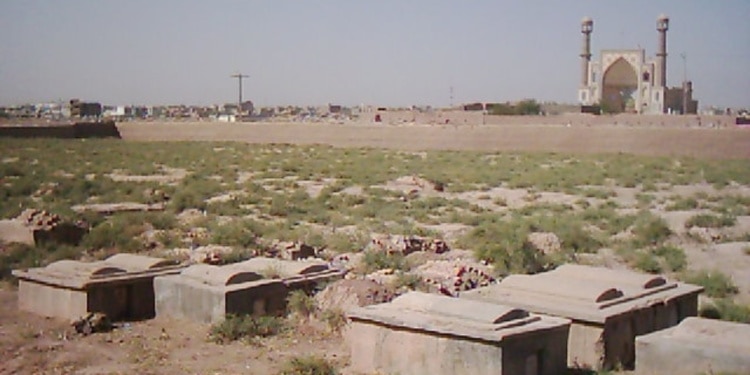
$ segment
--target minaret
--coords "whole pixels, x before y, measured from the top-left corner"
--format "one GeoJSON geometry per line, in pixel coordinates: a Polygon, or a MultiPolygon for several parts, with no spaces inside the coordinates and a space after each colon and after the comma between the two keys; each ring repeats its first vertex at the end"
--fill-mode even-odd
{"type": "Polygon", "coordinates": [[[657,54],[657,73],[658,75],[654,81],[661,87],[666,87],[666,75],[667,67],[666,63],[667,51],[667,40],[666,35],[669,25],[669,18],[663,14],[657,18],[657,29],[659,33],[659,38],[657,54]]]}
{"type": "Polygon", "coordinates": [[[591,39],[590,37],[593,30],[593,20],[588,17],[584,17],[581,22],[581,32],[583,35],[583,49],[580,55],[581,59],[581,85],[583,89],[589,86],[589,66],[591,58],[591,39]]]}

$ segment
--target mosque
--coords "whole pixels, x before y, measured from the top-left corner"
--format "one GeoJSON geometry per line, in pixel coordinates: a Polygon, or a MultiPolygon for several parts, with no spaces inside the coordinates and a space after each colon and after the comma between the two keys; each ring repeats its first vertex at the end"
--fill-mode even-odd
{"type": "Polygon", "coordinates": [[[662,114],[666,113],[685,114],[697,112],[698,102],[692,98],[692,82],[685,80],[682,87],[667,87],[667,38],[666,34],[669,27],[669,17],[662,15],[657,18],[658,48],[655,57],[647,59],[645,49],[620,49],[602,50],[598,60],[592,61],[591,46],[591,35],[593,31],[593,20],[587,17],[582,20],[581,29],[583,36],[583,49],[581,55],[581,81],[578,93],[578,99],[583,108],[597,108],[608,113],[662,114]]]}

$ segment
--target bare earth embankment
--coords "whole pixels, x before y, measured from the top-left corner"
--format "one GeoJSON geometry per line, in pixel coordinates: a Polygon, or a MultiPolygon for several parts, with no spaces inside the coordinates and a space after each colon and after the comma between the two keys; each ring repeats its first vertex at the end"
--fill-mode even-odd
{"type": "Polygon", "coordinates": [[[252,143],[324,144],[340,147],[369,147],[410,150],[468,150],[491,151],[536,151],[570,153],[624,153],[659,156],[687,156],[701,158],[750,158],[750,131],[746,129],[713,129],[606,126],[602,127],[535,125],[490,125],[482,126],[458,125],[404,125],[277,123],[211,123],[189,122],[157,122],[141,123],[133,122],[117,124],[124,140],[135,141],[240,141],[252,143]]]}

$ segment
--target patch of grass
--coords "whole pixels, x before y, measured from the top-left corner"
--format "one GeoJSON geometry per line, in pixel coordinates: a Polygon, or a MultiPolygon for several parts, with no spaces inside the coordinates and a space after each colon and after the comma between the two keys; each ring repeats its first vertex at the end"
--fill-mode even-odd
{"type": "Polygon", "coordinates": [[[699,208],[699,204],[698,200],[692,197],[684,197],[679,196],[675,197],[672,197],[672,203],[664,208],[668,211],[682,211],[691,210],[699,208]]]}
{"type": "Polygon", "coordinates": [[[698,314],[702,317],[742,323],[750,323],[750,306],[735,303],[735,302],[728,298],[720,298],[702,306],[698,314]]]}
{"type": "Polygon", "coordinates": [[[704,270],[700,271],[689,273],[682,278],[684,282],[704,286],[706,295],[713,298],[723,298],[737,294],[739,290],[730,277],[723,273],[717,270],[709,271],[704,270]]]}
{"type": "Polygon", "coordinates": [[[395,281],[393,286],[395,289],[399,289],[403,287],[412,290],[420,290],[424,287],[422,278],[418,275],[404,272],[397,273],[395,281]]]}
{"type": "Polygon", "coordinates": [[[315,355],[311,356],[294,357],[288,360],[284,365],[282,370],[278,375],[337,375],[338,371],[332,363],[324,358],[315,355]]]}
{"type": "Polygon", "coordinates": [[[346,326],[347,322],[346,314],[342,309],[338,308],[334,308],[332,309],[327,309],[320,312],[320,316],[321,320],[327,324],[331,332],[338,333],[346,326]]]}
{"type": "Polygon", "coordinates": [[[672,233],[667,224],[662,218],[654,215],[647,211],[641,211],[635,220],[633,227],[633,233],[634,237],[631,242],[634,247],[643,247],[660,244],[668,238],[672,233]]]}
{"type": "Polygon", "coordinates": [[[606,199],[616,196],[615,192],[611,190],[599,188],[587,188],[582,191],[585,197],[591,198],[606,199]]]}
{"type": "Polygon", "coordinates": [[[82,246],[88,249],[96,249],[113,248],[123,252],[134,252],[140,249],[144,245],[136,238],[146,230],[143,219],[138,215],[120,214],[111,216],[111,217],[95,226],[83,237],[82,246]]]}
{"type": "Polygon", "coordinates": [[[259,337],[266,337],[273,336],[285,330],[286,326],[285,322],[280,317],[266,316],[255,317],[248,315],[234,315],[230,314],[221,322],[211,326],[209,334],[209,339],[215,343],[224,344],[239,340],[250,340],[259,337]]]}
{"type": "Polygon", "coordinates": [[[352,233],[342,232],[333,233],[325,238],[325,246],[329,249],[337,253],[354,252],[358,252],[364,249],[370,241],[370,237],[365,231],[356,231],[352,233]]]}
{"type": "Polygon", "coordinates": [[[644,272],[653,274],[662,273],[662,266],[659,261],[658,258],[649,252],[639,252],[636,257],[635,268],[644,272]]]}
{"type": "Polygon", "coordinates": [[[384,251],[369,250],[364,252],[362,263],[364,266],[364,273],[371,273],[379,270],[388,269],[404,271],[408,270],[409,266],[404,256],[398,253],[389,254],[384,251]]]}
{"type": "Polygon", "coordinates": [[[252,250],[241,248],[236,248],[231,251],[221,254],[218,265],[224,265],[242,262],[250,259],[254,256],[252,250]]]}
{"type": "Polygon", "coordinates": [[[689,218],[685,223],[685,227],[688,228],[692,227],[715,228],[730,227],[736,225],[736,217],[728,215],[721,215],[721,216],[710,214],[699,214],[689,218]]]}
{"type": "Polygon", "coordinates": [[[287,307],[289,312],[304,319],[307,319],[317,311],[317,305],[315,299],[302,290],[296,290],[291,292],[287,298],[287,307]]]}
{"type": "Polygon", "coordinates": [[[653,252],[653,254],[659,257],[663,258],[665,264],[667,269],[673,272],[678,272],[684,270],[687,264],[687,259],[685,253],[682,249],[672,246],[664,245],[656,248],[653,252]]]}

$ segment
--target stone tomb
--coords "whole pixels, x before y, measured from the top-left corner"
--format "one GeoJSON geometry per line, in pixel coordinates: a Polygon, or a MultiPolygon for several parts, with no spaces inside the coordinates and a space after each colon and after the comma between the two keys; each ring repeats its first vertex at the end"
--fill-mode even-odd
{"type": "Polygon", "coordinates": [[[222,266],[199,264],[188,267],[178,275],[171,275],[157,278],[154,282],[156,294],[156,315],[174,316],[205,323],[212,323],[220,321],[228,314],[277,315],[283,313],[286,307],[286,298],[291,290],[308,288],[318,282],[340,277],[340,272],[330,269],[325,262],[307,261],[288,261],[266,258],[254,258],[246,261],[222,266]]]}
{"type": "Polygon", "coordinates": [[[667,281],[664,277],[633,272],[578,265],[563,265],[552,271],[533,275],[511,275],[498,284],[463,293],[461,297],[523,308],[536,313],[552,315],[572,319],[568,347],[568,366],[576,368],[608,369],[621,365],[632,369],[635,359],[635,337],[676,325],[685,318],[697,315],[697,298],[703,287],[667,281]]]}
{"type": "Polygon", "coordinates": [[[637,337],[636,342],[636,373],[641,374],[704,374],[725,373],[750,374],[750,325],[691,317],[684,320],[677,326],[664,330],[637,337]]]}
{"type": "Polygon", "coordinates": [[[566,371],[567,338],[570,320],[531,314],[524,310],[500,305],[417,292],[410,292],[387,303],[352,309],[347,313],[351,323],[345,333],[345,339],[351,351],[351,369],[358,373],[389,373],[437,375],[526,374],[560,374],[566,371]]]}
{"type": "Polygon", "coordinates": [[[287,288],[279,279],[264,279],[260,274],[244,268],[237,264],[221,266],[198,264],[186,268],[181,274],[160,277],[155,279],[154,284],[156,295],[155,305],[157,315],[184,318],[205,323],[212,323],[220,321],[228,314],[247,314],[262,315],[279,313],[284,310],[287,288]]]}
{"type": "Polygon", "coordinates": [[[151,318],[155,316],[153,279],[157,276],[179,273],[183,267],[170,260],[131,254],[116,254],[103,261],[93,262],[84,262],[69,260],[61,260],[40,268],[14,270],[12,274],[19,279],[19,309],[44,316],[72,320],[80,318],[90,312],[104,312],[111,320],[134,320],[151,318]]]}
{"type": "Polygon", "coordinates": [[[291,290],[304,290],[309,292],[313,290],[319,283],[338,279],[343,276],[343,272],[339,270],[331,268],[328,263],[318,259],[304,260],[299,260],[293,261],[262,257],[257,257],[236,264],[243,268],[261,274],[269,278],[279,278],[291,290]]]}

